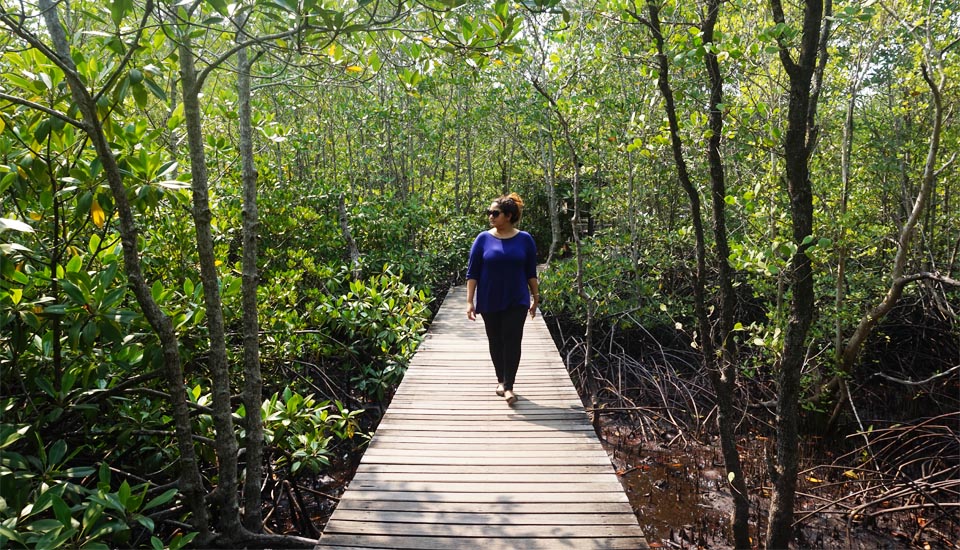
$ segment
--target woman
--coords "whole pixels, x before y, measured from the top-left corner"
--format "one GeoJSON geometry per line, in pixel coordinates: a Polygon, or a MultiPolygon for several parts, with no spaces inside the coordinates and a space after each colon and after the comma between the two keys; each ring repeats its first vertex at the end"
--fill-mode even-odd
{"type": "Polygon", "coordinates": [[[484,321],[491,356],[498,380],[496,394],[505,398],[506,402],[512,405],[517,399],[513,389],[520,359],[523,328],[527,312],[533,319],[539,302],[538,283],[536,268],[536,246],[530,234],[515,228],[522,215],[523,201],[515,192],[494,200],[486,212],[491,228],[478,235],[471,248],[467,271],[467,318],[475,321],[475,314],[480,313],[484,321]]]}

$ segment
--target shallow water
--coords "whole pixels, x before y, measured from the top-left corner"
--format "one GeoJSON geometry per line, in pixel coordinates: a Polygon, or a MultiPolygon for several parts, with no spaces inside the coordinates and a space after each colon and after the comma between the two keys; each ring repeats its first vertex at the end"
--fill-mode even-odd
{"type": "Polygon", "coordinates": [[[725,539],[728,519],[720,510],[729,509],[730,500],[721,486],[723,467],[716,464],[717,457],[708,450],[687,451],[644,447],[638,442],[619,437],[615,433],[609,435],[604,443],[607,448],[629,500],[651,547],[655,548],[669,541],[690,548],[720,548],[727,545],[725,539]]]}

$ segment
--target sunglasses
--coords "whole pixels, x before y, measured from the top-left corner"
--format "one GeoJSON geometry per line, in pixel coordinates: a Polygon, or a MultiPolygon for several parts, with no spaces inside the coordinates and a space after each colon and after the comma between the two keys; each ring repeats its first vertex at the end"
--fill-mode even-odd
{"type": "Polygon", "coordinates": [[[497,218],[502,212],[499,210],[486,210],[486,212],[485,212],[487,216],[492,216],[493,218],[497,218]]]}

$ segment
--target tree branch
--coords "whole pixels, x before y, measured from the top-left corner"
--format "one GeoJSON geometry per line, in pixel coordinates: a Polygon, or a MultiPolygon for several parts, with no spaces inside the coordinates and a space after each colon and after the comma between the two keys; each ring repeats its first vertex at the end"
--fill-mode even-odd
{"type": "Polygon", "coordinates": [[[873,374],[874,377],[880,377],[887,380],[904,385],[917,386],[923,385],[933,381],[947,376],[960,369],[960,365],[956,365],[948,370],[919,381],[906,380],[893,377],[886,374],[878,372],[873,374]]]}
{"type": "Polygon", "coordinates": [[[94,97],[94,102],[96,102],[110,89],[119,77],[119,76],[130,61],[136,50],[147,24],[148,17],[153,10],[153,0],[147,0],[144,10],[144,14],[136,33],[136,36],[130,44],[126,53],[116,68],[110,75],[99,91],[94,97]]]}
{"type": "Polygon", "coordinates": [[[28,100],[0,92],[0,99],[4,99],[12,103],[20,105],[43,112],[61,120],[86,132],[90,130],[85,123],[79,120],[74,119],[59,111],[28,100]]]}
{"type": "MultiPolygon", "coordinates": [[[[776,39],[778,45],[781,61],[786,71],[791,74],[797,70],[797,65],[790,56],[789,52],[786,45],[783,41],[782,36],[778,36],[776,39]]],[[[779,24],[785,24],[785,17],[781,0],[770,0],[770,5],[774,21],[779,24]]]]}

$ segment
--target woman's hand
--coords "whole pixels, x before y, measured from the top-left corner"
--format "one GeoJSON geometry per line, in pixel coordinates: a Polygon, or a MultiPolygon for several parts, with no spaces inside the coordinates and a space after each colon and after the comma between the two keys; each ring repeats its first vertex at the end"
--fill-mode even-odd
{"type": "Polygon", "coordinates": [[[469,301],[467,308],[467,318],[472,321],[475,321],[476,316],[475,311],[475,307],[473,303],[469,301]]]}
{"type": "Polygon", "coordinates": [[[529,312],[531,319],[535,318],[537,309],[538,307],[539,301],[538,297],[532,297],[529,312]]]}

